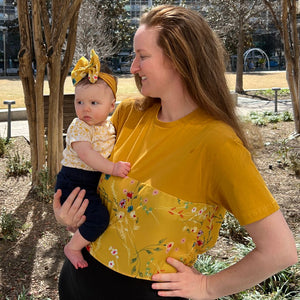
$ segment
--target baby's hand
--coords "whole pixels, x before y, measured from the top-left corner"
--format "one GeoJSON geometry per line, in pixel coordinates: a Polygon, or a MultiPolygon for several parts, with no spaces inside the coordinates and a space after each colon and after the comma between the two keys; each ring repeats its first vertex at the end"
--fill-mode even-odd
{"type": "Polygon", "coordinates": [[[127,176],[131,168],[131,166],[129,162],[126,162],[120,161],[116,163],[115,162],[113,168],[112,175],[116,176],[123,177],[123,178],[127,176]]]}

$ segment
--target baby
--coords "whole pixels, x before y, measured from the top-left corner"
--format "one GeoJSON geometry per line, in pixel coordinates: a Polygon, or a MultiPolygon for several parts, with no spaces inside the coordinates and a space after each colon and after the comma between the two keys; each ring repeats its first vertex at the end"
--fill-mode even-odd
{"type": "Polygon", "coordinates": [[[126,177],[130,170],[130,163],[121,161],[114,163],[107,159],[110,155],[115,142],[115,130],[113,124],[107,120],[108,115],[113,112],[115,106],[117,86],[116,78],[109,74],[100,72],[100,64],[99,59],[93,49],[91,52],[91,60],[89,63],[83,56],[76,64],[71,74],[72,79],[75,86],[75,107],[77,118],[74,119],[68,129],[66,140],[66,147],[63,153],[62,168],[58,175],[55,190],[61,189],[62,193],[61,202],[63,203],[74,188],[79,187],[86,190],[86,198],[90,201],[85,213],[87,219],[74,234],[71,240],[65,247],[64,252],[76,269],[80,268],[84,268],[88,266],[82,255],[81,250],[103,233],[108,225],[109,221],[109,215],[107,210],[97,193],[97,187],[101,173],[109,174],[115,176],[126,177]]]}

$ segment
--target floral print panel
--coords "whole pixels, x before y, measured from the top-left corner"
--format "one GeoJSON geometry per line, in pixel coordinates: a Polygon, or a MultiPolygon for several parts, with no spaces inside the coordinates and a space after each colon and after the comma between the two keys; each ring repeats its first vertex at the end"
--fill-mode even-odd
{"type": "Polygon", "coordinates": [[[106,231],[96,241],[91,244],[90,253],[103,264],[125,275],[149,280],[153,274],[163,272],[175,272],[175,269],[166,263],[166,258],[170,256],[175,258],[187,265],[193,265],[198,255],[213,247],[217,239],[219,231],[225,212],[224,208],[203,203],[193,203],[177,198],[131,178],[122,178],[102,174],[98,189],[102,200],[110,212],[110,223],[106,231]]]}

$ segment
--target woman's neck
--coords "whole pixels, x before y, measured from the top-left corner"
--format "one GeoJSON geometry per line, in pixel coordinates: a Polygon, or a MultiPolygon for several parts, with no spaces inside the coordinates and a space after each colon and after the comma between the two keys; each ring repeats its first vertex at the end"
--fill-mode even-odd
{"type": "Polygon", "coordinates": [[[174,93],[169,97],[161,98],[161,108],[158,114],[158,119],[163,122],[170,122],[178,120],[184,117],[192,112],[199,107],[197,105],[187,94],[188,93],[182,93],[178,94],[174,93]]]}

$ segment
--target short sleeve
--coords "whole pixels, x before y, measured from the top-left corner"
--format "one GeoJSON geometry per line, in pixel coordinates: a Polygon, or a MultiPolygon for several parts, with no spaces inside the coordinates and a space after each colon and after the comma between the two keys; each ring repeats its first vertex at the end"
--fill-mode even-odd
{"type": "Polygon", "coordinates": [[[67,143],[71,144],[70,145],[74,142],[82,141],[86,141],[91,142],[92,140],[92,132],[89,126],[83,121],[77,118],[75,118],[72,122],[68,129],[67,134],[67,143]]]}
{"type": "Polygon", "coordinates": [[[134,107],[135,99],[130,98],[122,101],[117,107],[112,116],[110,120],[114,126],[116,130],[116,135],[118,136],[124,125],[126,121],[127,122],[127,126],[134,128],[136,126],[139,119],[141,115],[141,112],[138,112],[134,107]],[[131,115],[131,119],[129,121],[128,116],[131,115]],[[132,114],[133,110],[135,112],[132,114]]]}
{"type": "Polygon", "coordinates": [[[219,149],[217,157],[215,159],[215,168],[217,192],[222,205],[238,219],[241,225],[246,225],[265,218],[279,209],[278,205],[268,189],[262,177],[256,167],[249,152],[238,139],[228,141],[219,149]]]}

